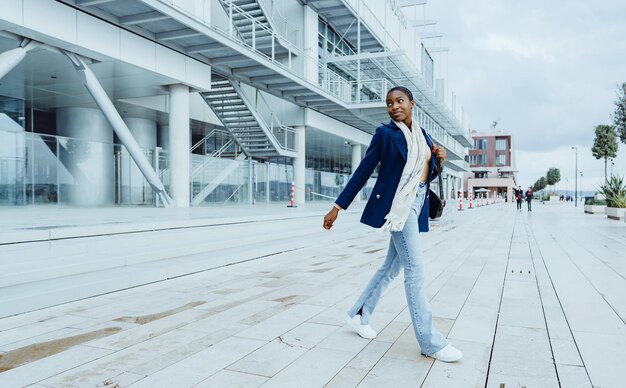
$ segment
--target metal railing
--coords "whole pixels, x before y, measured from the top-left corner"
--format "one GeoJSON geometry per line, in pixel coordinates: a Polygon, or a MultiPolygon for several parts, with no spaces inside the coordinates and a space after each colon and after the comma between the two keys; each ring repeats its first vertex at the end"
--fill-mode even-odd
{"type": "Polygon", "coordinates": [[[291,127],[282,124],[280,120],[258,89],[256,90],[256,104],[255,109],[262,117],[266,117],[269,113],[269,129],[271,134],[284,150],[295,151],[295,130],[291,127]],[[258,105],[260,101],[263,105],[258,105]]]}

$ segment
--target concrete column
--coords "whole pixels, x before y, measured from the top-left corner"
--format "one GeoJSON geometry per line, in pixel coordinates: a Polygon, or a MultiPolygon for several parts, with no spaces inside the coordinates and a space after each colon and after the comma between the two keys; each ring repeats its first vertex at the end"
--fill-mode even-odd
{"type": "MultiPolygon", "coordinates": [[[[122,204],[145,204],[152,203],[153,199],[153,191],[141,172],[139,168],[127,152],[124,151],[121,166],[121,189],[120,191],[122,204]]],[[[156,123],[154,120],[142,118],[123,118],[125,123],[141,149],[146,152],[155,150],[157,144],[157,132],[156,123]]],[[[154,164],[150,157],[148,158],[153,166],[154,164]]]]}
{"type": "Polygon", "coordinates": [[[305,168],[305,126],[295,126],[295,149],[297,153],[297,157],[293,159],[294,179],[295,184],[294,203],[297,205],[301,205],[305,203],[305,179],[306,175],[305,168]]]}
{"type": "Polygon", "coordinates": [[[170,86],[169,103],[169,145],[170,191],[173,201],[174,207],[189,207],[190,201],[190,150],[191,146],[189,132],[189,90],[188,86],[177,84],[170,86]]]}
{"type": "Polygon", "coordinates": [[[114,193],[113,130],[103,113],[99,109],[75,107],[57,108],[56,115],[57,134],[71,139],[61,139],[58,158],[71,175],[71,180],[63,179],[60,183],[60,197],[63,202],[73,205],[88,206],[112,205],[114,201],[114,193]]]}
{"type": "MultiPolygon", "coordinates": [[[[361,159],[361,152],[362,146],[359,144],[352,144],[351,167],[351,172],[353,175],[355,171],[360,163],[361,159]]],[[[362,198],[363,198],[362,192],[359,192],[355,198],[357,202],[362,202],[362,198]]]]}
{"type": "Polygon", "coordinates": [[[166,151],[169,151],[170,147],[169,142],[169,126],[167,125],[163,125],[158,127],[158,139],[159,141],[157,145],[166,151]]]}

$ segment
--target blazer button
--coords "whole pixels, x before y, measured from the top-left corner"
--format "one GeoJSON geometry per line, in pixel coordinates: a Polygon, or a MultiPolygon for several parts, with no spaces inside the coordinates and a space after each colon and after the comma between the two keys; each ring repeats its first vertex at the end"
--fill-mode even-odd
{"type": "Polygon", "coordinates": [[[376,199],[379,199],[380,198],[380,194],[377,194],[376,197],[376,199]]]}

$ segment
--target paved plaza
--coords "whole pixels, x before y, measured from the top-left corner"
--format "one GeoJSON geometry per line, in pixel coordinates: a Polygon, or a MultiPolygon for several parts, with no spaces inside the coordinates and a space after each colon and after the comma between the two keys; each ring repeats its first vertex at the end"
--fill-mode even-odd
{"type": "Polygon", "coordinates": [[[36,303],[65,282],[95,281],[96,276],[112,287],[156,269],[171,271],[169,279],[83,299],[77,286],[74,301],[0,318],[0,387],[368,387],[623,387],[626,380],[626,223],[583,213],[582,206],[534,204],[534,212],[516,211],[514,204],[502,203],[460,212],[450,205],[442,221],[433,224],[431,233],[420,235],[425,254],[426,290],[432,305],[436,325],[465,356],[459,363],[447,364],[421,356],[408,315],[401,274],[382,297],[370,323],[379,334],[373,341],[360,338],[345,324],[345,314],[385,256],[389,237],[358,223],[360,205],[341,214],[332,231],[322,230],[322,218],[329,204],[313,204],[301,209],[270,206],[189,209],[165,212],[160,209],[49,209],[36,212],[8,209],[1,221],[0,261],[5,269],[19,261],[32,262],[30,270],[3,274],[0,279],[24,277],[51,263],[65,266],[64,258],[88,262],[98,254],[107,262],[135,248],[146,256],[160,255],[158,260],[126,265],[127,271],[108,269],[89,274],[37,281],[0,289],[12,302],[0,300],[0,312],[29,307],[8,304],[36,303]],[[16,290],[34,295],[19,302],[16,290]]]}

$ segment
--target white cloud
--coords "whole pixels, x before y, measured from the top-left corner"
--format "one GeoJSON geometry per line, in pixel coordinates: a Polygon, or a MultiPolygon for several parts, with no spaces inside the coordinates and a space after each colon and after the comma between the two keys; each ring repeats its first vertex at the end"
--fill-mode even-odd
{"type": "MultiPolygon", "coordinates": [[[[579,147],[579,166],[582,171],[585,190],[591,190],[604,179],[604,163],[591,156],[595,125],[611,123],[617,85],[626,81],[626,22],[626,0],[608,0],[593,2],[586,0],[521,1],[505,0],[497,2],[489,0],[442,0],[427,3],[425,17],[439,20],[436,30],[444,34],[442,45],[450,48],[444,73],[448,75],[449,83],[470,118],[470,126],[479,131],[487,130],[494,119],[499,121],[498,127],[514,134],[520,183],[527,186],[545,173],[549,167],[560,167],[563,179],[574,180],[574,146],[579,147]]],[[[613,172],[622,175],[626,173],[626,144],[621,144],[613,172]]],[[[434,58],[442,60],[443,53],[434,58]]]]}

